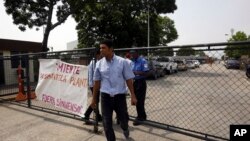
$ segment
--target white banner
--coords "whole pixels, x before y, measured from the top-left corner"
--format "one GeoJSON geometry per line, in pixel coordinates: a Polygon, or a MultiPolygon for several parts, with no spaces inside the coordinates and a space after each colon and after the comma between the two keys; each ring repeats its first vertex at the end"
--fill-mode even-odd
{"type": "Polygon", "coordinates": [[[87,66],[70,64],[62,61],[58,59],[40,59],[39,80],[35,92],[37,96],[37,99],[63,109],[74,114],[84,117],[84,113],[87,107],[88,79],[88,71],[87,66]]]}

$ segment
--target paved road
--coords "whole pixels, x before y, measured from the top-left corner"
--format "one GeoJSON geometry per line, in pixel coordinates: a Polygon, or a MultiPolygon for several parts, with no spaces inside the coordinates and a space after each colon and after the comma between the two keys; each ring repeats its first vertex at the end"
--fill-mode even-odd
{"type": "MultiPolygon", "coordinates": [[[[244,71],[236,70],[227,70],[223,65],[218,63],[211,66],[205,64],[198,68],[166,76],[157,80],[148,80],[148,87],[146,105],[146,110],[148,115],[148,119],[175,126],[221,137],[225,138],[229,138],[229,124],[250,124],[250,80],[246,78],[244,71]]],[[[129,106],[130,114],[136,115],[134,108],[129,106]]]]}
{"type": "MultiPolygon", "coordinates": [[[[105,136],[103,132],[99,135],[92,133],[93,127],[91,126],[83,125],[83,122],[76,120],[54,115],[30,109],[18,106],[8,104],[0,102],[0,141],[106,141],[105,136]]],[[[199,141],[199,140],[179,134],[167,131],[156,129],[152,127],[144,126],[138,126],[136,127],[132,126],[130,121],[130,136],[129,141],[192,141],[199,141]]],[[[120,128],[116,125],[114,125],[115,132],[117,139],[117,141],[121,141],[125,140],[120,128]]],[[[99,129],[103,130],[102,125],[99,129]]]]}

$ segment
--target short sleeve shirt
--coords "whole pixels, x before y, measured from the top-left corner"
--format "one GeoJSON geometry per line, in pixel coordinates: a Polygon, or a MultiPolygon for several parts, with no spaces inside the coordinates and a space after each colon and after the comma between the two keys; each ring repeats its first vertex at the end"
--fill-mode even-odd
{"type": "Polygon", "coordinates": [[[101,86],[100,91],[106,93],[111,94],[109,95],[114,95],[118,94],[125,93],[127,92],[126,87],[126,80],[131,79],[132,79],[135,77],[131,68],[129,64],[124,58],[117,56],[114,53],[113,59],[112,57],[111,61],[106,60],[106,58],[105,57],[100,60],[96,63],[96,66],[94,74],[94,81],[100,80],[101,82],[101,86]]]}
{"type": "MultiPolygon", "coordinates": [[[[148,64],[147,60],[142,57],[138,57],[137,59],[133,59],[132,61],[132,65],[133,71],[141,71],[145,72],[149,71],[148,64]]],[[[145,77],[146,76],[136,75],[134,79],[144,79],[145,77]]]]}

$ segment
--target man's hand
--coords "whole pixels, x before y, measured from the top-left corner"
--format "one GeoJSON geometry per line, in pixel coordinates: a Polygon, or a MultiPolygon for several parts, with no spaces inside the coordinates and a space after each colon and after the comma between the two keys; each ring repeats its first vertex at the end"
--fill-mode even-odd
{"type": "Polygon", "coordinates": [[[136,105],[137,104],[137,100],[135,96],[133,95],[131,95],[131,105],[136,105]]]}
{"type": "Polygon", "coordinates": [[[92,109],[96,109],[97,105],[97,104],[96,100],[92,99],[91,105],[92,109]]]}

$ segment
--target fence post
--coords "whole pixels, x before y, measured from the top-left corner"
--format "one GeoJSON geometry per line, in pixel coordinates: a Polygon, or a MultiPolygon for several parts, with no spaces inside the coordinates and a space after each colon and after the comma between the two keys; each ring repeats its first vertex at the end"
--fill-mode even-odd
{"type": "Polygon", "coordinates": [[[28,55],[25,55],[24,57],[26,69],[26,78],[25,76],[26,80],[26,84],[27,92],[28,106],[30,109],[31,105],[31,97],[30,88],[30,84],[29,69],[29,59],[28,55]]]}

